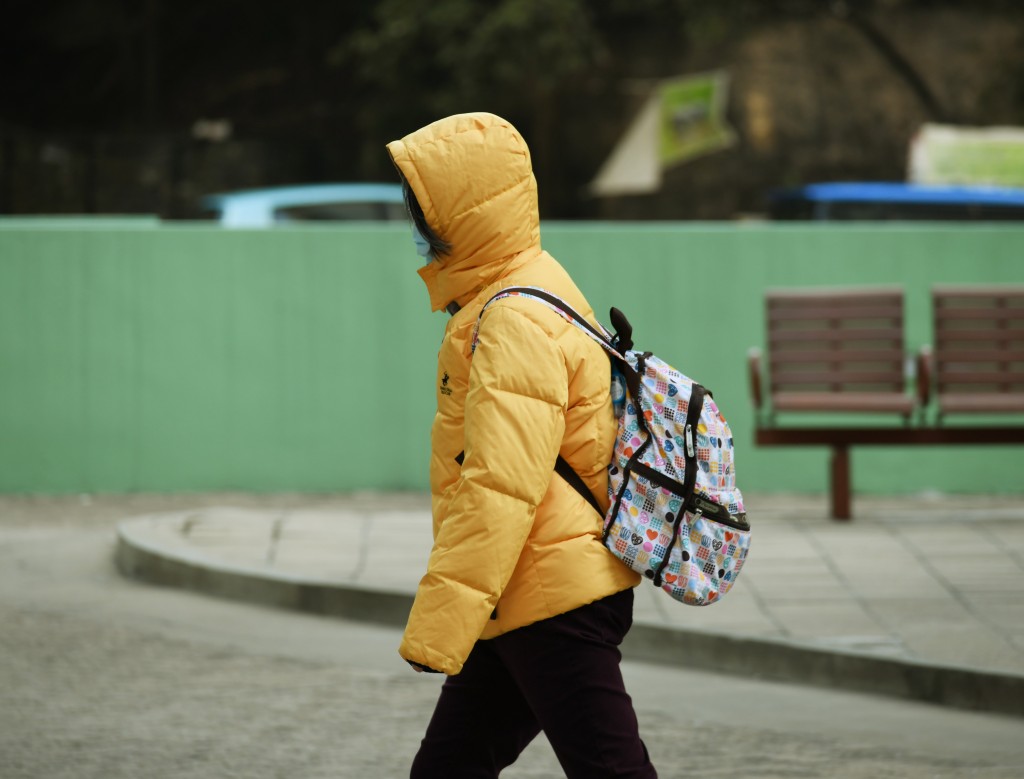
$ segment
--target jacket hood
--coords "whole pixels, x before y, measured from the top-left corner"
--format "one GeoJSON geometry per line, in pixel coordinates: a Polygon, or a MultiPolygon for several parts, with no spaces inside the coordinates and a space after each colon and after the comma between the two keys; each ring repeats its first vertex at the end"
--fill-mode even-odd
{"type": "Polygon", "coordinates": [[[540,252],[539,215],[536,184],[528,147],[519,132],[506,120],[489,113],[469,113],[446,117],[386,146],[393,161],[413,191],[431,228],[451,246],[451,253],[418,270],[429,290],[432,311],[442,310],[453,302],[462,306],[501,275],[519,254],[540,252]]]}

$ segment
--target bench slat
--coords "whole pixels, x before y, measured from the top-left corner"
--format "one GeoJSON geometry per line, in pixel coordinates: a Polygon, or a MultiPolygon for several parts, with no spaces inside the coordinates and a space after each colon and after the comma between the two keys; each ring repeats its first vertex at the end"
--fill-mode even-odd
{"type": "Polygon", "coordinates": [[[940,324],[967,322],[978,320],[995,324],[1004,323],[1016,323],[1024,321],[1024,308],[987,308],[983,309],[971,308],[941,307],[937,313],[940,324]]]}
{"type": "Polygon", "coordinates": [[[871,348],[855,349],[851,348],[833,349],[802,348],[804,349],[789,348],[773,353],[776,359],[775,364],[790,363],[823,362],[832,362],[841,361],[847,363],[884,363],[897,362],[902,364],[903,358],[903,350],[892,348],[887,349],[871,348]]]}
{"type": "Polygon", "coordinates": [[[903,371],[834,370],[823,369],[813,370],[790,370],[784,369],[772,372],[771,383],[773,387],[787,385],[815,384],[838,387],[850,384],[891,384],[902,385],[903,371]]]}
{"type": "MultiPolygon", "coordinates": [[[[766,291],[765,296],[770,299],[784,298],[793,299],[799,299],[809,297],[816,299],[826,299],[831,298],[848,300],[858,298],[901,297],[903,293],[903,288],[897,284],[859,287],[842,286],[822,287],[824,286],[772,288],[766,291]]],[[[946,285],[956,289],[956,285],[946,285]]]]}
{"type": "Polygon", "coordinates": [[[855,412],[892,413],[909,414],[913,408],[913,399],[901,392],[780,392],[773,397],[773,408],[779,411],[855,412]]]}
{"type": "Polygon", "coordinates": [[[1018,298],[1024,294],[1024,285],[1013,284],[1007,285],[1002,284],[994,285],[962,285],[940,284],[933,287],[933,297],[937,300],[944,301],[950,299],[960,298],[967,299],[983,297],[988,298],[1018,298]]]}
{"type": "Polygon", "coordinates": [[[1021,336],[1009,337],[994,336],[990,331],[966,331],[957,333],[941,333],[935,340],[936,355],[943,360],[951,351],[968,350],[973,353],[991,349],[1020,354],[1024,349],[1024,332],[1021,336]]]}
{"type": "Polygon", "coordinates": [[[878,342],[898,344],[902,352],[903,335],[901,327],[887,327],[870,329],[866,328],[825,330],[819,328],[797,329],[774,329],[769,332],[768,343],[770,348],[789,342],[804,342],[836,344],[852,344],[861,345],[874,342],[878,342]]]}
{"type": "Polygon", "coordinates": [[[948,365],[969,363],[974,364],[1005,363],[1015,363],[1024,362],[1024,350],[1003,350],[979,349],[974,351],[968,350],[950,349],[942,352],[941,360],[936,361],[937,365],[940,370],[948,365]]]}
{"type": "Polygon", "coordinates": [[[799,307],[768,307],[769,322],[805,321],[809,320],[841,323],[847,321],[880,320],[899,320],[902,315],[902,309],[900,305],[847,307],[837,306],[810,306],[806,305],[799,307]]]}
{"type": "Polygon", "coordinates": [[[775,289],[766,291],[765,299],[769,304],[778,301],[792,302],[798,304],[803,303],[810,299],[814,301],[826,301],[839,304],[855,303],[866,299],[871,300],[903,300],[903,291],[902,287],[894,285],[863,288],[839,287],[818,287],[775,289]]]}
{"type": "Polygon", "coordinates": [[[960,393],[940,393],[937,398],[938,406],[943,413],[1015,413],[1024,412],[1024,390],[1015,392],[1001,392],[984,396],[979,393],[964,394],[960,393]]]}
{"type": "Polygon", "coordinates": [[[982,370],[971,368],[969,369],[960,369],[948,370],[940,374],[938,382],[940,385],[957,384],[967,386],[974,384],[1000,384],[1011,385],[1024,383],[1024,372],[1020,371],[982,370]]]}
{"type": "Polygon", "coordinates": [[[850,445],[907,445],[1020,444],[1024,443],[1024,426],[1019,425],[991,427],[971,425],[924,428],[843,426],[802,428],[781,428],[759,427],[755,432],[755,440],[758,445],[819,445],[823,446],[850,445]]]}

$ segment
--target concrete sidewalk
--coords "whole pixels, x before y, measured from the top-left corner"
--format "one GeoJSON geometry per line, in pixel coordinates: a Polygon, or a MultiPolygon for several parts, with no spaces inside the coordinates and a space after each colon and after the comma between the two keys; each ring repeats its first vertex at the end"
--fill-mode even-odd
{"type": "MultiPolygon", "coordinates": [[[[747,496],[754,531],[752,549],[740,580],[723,603],[706,608],[687,608],[645,582],[637,590],[635,624],[623,649],[626,657],[737,674],[880,693],[972,709],[1024,715],[1024,499],[929,496],[900,499],[858,498],[851,523],[828,520],[824,497],[747,496]]],[[[325,507],[271,508],[208,507],[150,515],[124,521],[118,526],[118,565],[125,574],[149,581],[265,604],[402,626],[431,547],[430,502],[422,495],[360,495],[325,507]]]]}

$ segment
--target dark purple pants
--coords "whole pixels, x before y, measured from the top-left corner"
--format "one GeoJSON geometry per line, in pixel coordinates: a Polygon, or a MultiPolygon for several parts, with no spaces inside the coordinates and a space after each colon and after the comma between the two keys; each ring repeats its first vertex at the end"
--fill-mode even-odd
{"type": "Polygon", "coordinates": [[[656,778],[656,774],[638,732],[637,718],[621,677],[619,645],[632,623],[633,591],[626,591],[492,639],[477,642],[461,673],[447,678],[411,772],[412,779],[445,779],[494,778],[515,759],[543,729],[569,779],[598,779],[605,777],[656,778]]]}

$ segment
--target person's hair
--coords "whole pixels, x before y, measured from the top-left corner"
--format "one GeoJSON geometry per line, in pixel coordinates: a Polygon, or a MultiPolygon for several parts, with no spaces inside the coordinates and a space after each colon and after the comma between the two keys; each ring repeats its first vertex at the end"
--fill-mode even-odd
{"type": "Polygon", "coordinates": [[[422,209],[411,187],[403,176],[402,181],[403,193],[408,213],[416,228],[429,245],[431,258],[436,259],[440,256],[449,254],[451,250],[451,245],[437,234],[427,222],[422,209]]]}

